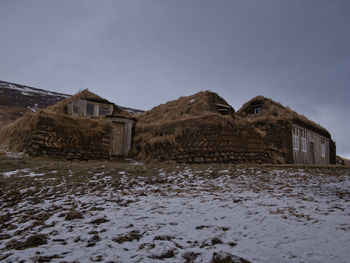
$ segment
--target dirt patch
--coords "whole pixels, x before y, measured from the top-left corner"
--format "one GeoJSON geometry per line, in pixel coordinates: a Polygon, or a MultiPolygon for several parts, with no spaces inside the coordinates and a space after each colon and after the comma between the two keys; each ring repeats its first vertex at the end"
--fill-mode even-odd
{"type": "Polygon", "coordinates": [[[149,258],[163,260],[161,259],[172,258],[175,256],[174,250],[170,249],[172,250],[168,250],[163,253],[162,253],[159,255],[152,255],[148,256],[149,258]]]}
{"type": "Polygon", "coordinates": [[[185,252],[182,256],[185,261],[184,263],[191,263],[195,262],[195,260],[200,254],[201,253],[189,252],[185,252]]]}
{"type": "Polygon", "coordinates": [[[41,245],[47,244],[47,237],[44,235],[40,234],[36,234],[29,237],[23,242],[15,240],[10,241],[7,245],[6,247],[9,249],[12,249],[21,250],[33,247],[37,247],[41,245]]]}
{"type": "Polygon", "coordinates": [[[103,218],[100,218],[90,221],[90,224],[94,224],[99,225],[104,223],[109,222],[109,219],[103,218]]]}
{"type": "Polygon", "coordinates": [[[171,236],[166,235],[162,236],[155,236],[153,240],[162,240],[165,241],[163,240],[170,241],[174,238],[171,236]]]}
{"type": "Polygon", "coordinates": [[[218,244],[222,244],[223,243],[221,239],[217,237],[215,237],[211,239],[211,244],[213,245],[218,244]]]}
{"type": "Polygon", "coordinates": [[[137,230],[134,230],[124,235],[121,235],[117,237],[113,238],[113,241],[118,243],[120,244],[126,242],[130,242],[134,240],[138,240],[137,241],[142,238],[142,234],[137,230]]]}
{"type": "Polygon", "coordinates": [[[65,216],[65,220],[69,220],[68,221],[76,219],[82,219],[84,218],[82,213],[78,211],[74,210],[72,210],[68,212],[65,216]]]}
{"type": "Polygon", "coordinates": [[[251,263],[249,261],[231,254],[226,252],[221,251],[219,252],[214,252],[213,255],[211,263],[251,263]]]}

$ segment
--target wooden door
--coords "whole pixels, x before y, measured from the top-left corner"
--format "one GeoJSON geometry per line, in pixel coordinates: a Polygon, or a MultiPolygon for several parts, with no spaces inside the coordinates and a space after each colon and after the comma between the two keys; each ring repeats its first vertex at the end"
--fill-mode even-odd
{"type": "Polygon", "coordinates": [[[311,164],[314,164],[315,162],[314,146],[314,143],[312,142],[309,143],[309,149],[310,147],[309,151],[310,155],[311,164]]]}
{"type": "Polygon", "coordinates": [[[121,155],[125,152],[123,152],[124,144],[124,132],[125,124],[123,123],[113,123],[111,131],[111,154],[114,155],[121,155]]]}

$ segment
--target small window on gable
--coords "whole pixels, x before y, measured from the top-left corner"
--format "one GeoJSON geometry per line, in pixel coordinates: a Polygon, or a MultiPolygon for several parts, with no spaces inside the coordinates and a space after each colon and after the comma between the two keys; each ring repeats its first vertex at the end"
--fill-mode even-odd
{"type": "Polygon", "coordinates": [[[101,105],[99,107],[99,115],[105,115],[110,114],[110,108],[109,106],[101,105]]]}
{"type": "Polygon", "coordinates": [[[90,116],[94,116],[94,106],[96,105],[92,104],[88,104],[90,103],[86,104],[86,115],[90,116]]]}
{"type": "Polygon", "coordinates": [[[255,107],[254,108],[254,114],[258,114],[261,113],[262,109],[261,106],[257,106],[255,107]]]}
{"type": "Polygon", "coordinates": [[[306,142],[306,138],[304,137],[302,137],[301,140],[301,148],[302,152],[307,152],[306,142]]]}
{"type": "Polygon", "coordinates": [[[295,150],[299,150],[299,137],[295,135],[293,135],[293,149],[295,150]]]}
{"type": "Polygon", "coordinates": [[[324,157],[326,156],[325,144],[321,144],[321,156],[324,157]]]}

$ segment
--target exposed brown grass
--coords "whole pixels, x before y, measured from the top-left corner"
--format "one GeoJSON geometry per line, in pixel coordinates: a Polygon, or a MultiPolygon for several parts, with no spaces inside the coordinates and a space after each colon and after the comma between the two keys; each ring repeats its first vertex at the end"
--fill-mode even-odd
{"type": "Polygon", "coordinates": [[[0,129],[0,145],[4,146],[13,151],[17,151],[19,152],[24,150],[24,146],[28,144],[28,139],[32,137],[34,133],[34,129],[38,123],[38,114],[33,114],[35,113],[27,112],[22,118],[18,119],[14,122],[0,129]]]}
{"type": "Polygon", "coordinates": [[[0,130],[0,144],[6,147],[12,151],[18,151],[16,152],[24,151],[29,145],[33,136],[44,122],[48,126],[47,130],[54,132],[63,138],[75,136],[85,140],[87,142],[93,141],[100,137],[106,126],[110,124],[105,119],[82,119],[51,112],[44,110],[42,110],[36,113],[27,113],[21,118],[12,123],[0,130]]]}
{"type": "Polygon", "coordinates": [[[207,91],[203,91],[187,97],[180,97],[179,99],[167,102],[156,107],[139,115],[138,118],[141,122],[146,124],[151,123],[171,122],[172,121],[185,120],[193,117],[200,116],[210,113],[218,113],[216,104],[220,104],[232,109],[233,109],[224,99],[213,92],[207,91]]]}
{"type": "Polygon", "coordinates": [[[0,127],[2,127],[9,124],[10,123],[19,118],[22,117],[25,112],[29,111],[29,109],[22,106],[10,106],[0,105],[0,127]]]}
{"type": "Polygon", "coordinates": [[[103,103],[112,104],[109,101],[91,92],[87,89],[86,89],[82,91],[69,98],[63,100],[57,103],[46,108],[48,112],[52,112],[56,113],[65,114],[67,113],[67,105],[73,101],[79,99],[83,99],[90,100],[103,103]]]}
{"type": "Polygon", "coordinates": [[[138,230],[133,230],[123,235],[118,236],[112,239],[113,241],[119,243],[117,244],[121,244],[125,242],[130,242],[134,240],[138,240],[143,237],[142,236],[138,230]]]}
{"type": "Polygon", "coordinates": [[[29,237],[23,242],[15,240],[10,241],[7,245],[7,248],[19,250],[22,250],[27,248],[36,247],[47,243],[47,237],[41,234],[36,234],[29,237]]]}
{"type": "Polygon", "coordinates": [[[82,213],[80,211],[72,210],[70,211],[66,214],[65,219],[69,221],[72,220],[76,219],[80,219],[84,218],[82,213]]]}

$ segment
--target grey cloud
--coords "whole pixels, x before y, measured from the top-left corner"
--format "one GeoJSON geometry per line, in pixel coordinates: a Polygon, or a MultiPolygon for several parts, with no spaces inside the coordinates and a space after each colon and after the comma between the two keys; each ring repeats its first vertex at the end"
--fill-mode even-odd
{"type": "Polygon", "coordinates": [[[268,0],[264,1],[200,0],[160,0],[106,1],[31,0],[2,0],[0,4],[0,79],[16,82],[56,91],[70,93],[86,88],[122,105],[147,109],[177,97],[208,89],[218,93],[237,109],[246,101],[259,94],[272,98],[311,118],[330,130],[338,144],[339,154],[350,152],[350,146],[346,137],[350,125],[347,120],[350,79],[350,2],[337,0],[332,1],[320,0],[268,0]]]}

